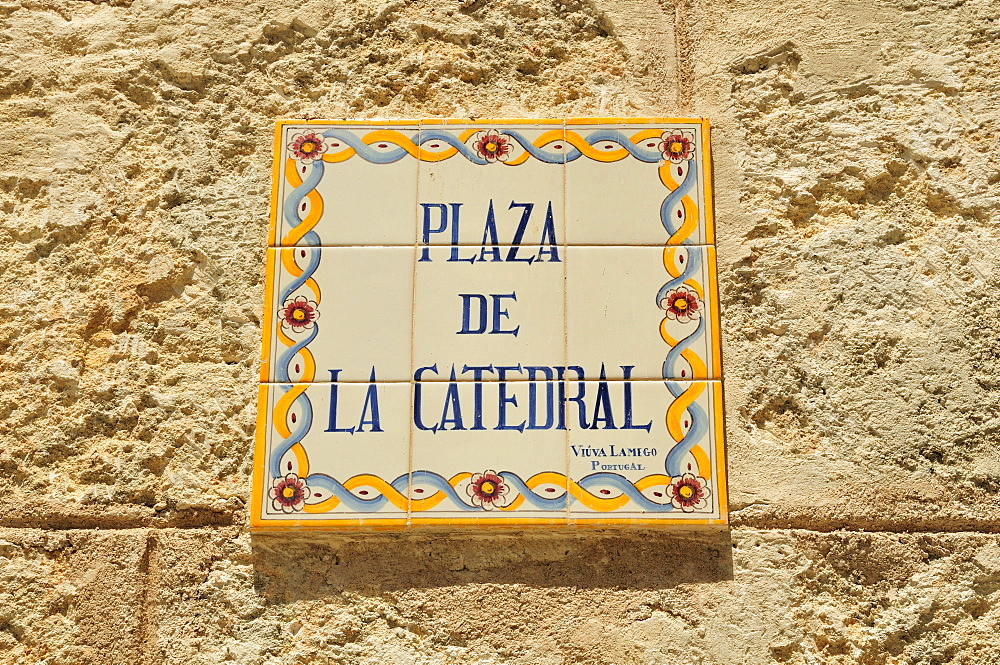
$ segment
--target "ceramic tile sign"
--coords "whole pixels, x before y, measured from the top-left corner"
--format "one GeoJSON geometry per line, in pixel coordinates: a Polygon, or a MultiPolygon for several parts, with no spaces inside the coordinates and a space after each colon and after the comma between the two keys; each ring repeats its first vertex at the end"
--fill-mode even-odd
{"type": "Polygon", "coordinates": [[[260,529],[493,525],[701,525],[726,522],[719,322],[711,194],[708,122],[696,118],[372,122],[279,121],[277,128],[251,524],[260,529]]]}

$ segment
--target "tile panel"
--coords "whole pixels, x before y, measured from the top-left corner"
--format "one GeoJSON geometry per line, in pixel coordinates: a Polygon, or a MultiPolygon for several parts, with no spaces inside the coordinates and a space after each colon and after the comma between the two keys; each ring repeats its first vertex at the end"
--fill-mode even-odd
{"type": "Polygon", "coordinates": [[[581,118],[546,121],[517,119],[278,123],[271,225],[252,520],[257,529],[303,528],[501,525],[725,524],[726,517],[719,324],[707,122],[695,119],[581,118]]]}

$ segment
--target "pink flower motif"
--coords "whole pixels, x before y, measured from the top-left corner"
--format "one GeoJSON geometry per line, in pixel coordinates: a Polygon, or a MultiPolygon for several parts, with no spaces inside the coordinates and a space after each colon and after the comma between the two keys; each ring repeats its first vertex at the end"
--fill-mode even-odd
{"type": "Polygon", "coordinates": [[[310,164],[314,159],[318,159],[326,151],[326,147],[323,137],[312,131],[306,131],[293,136],[291,142],[286,146],[294,155],[298,159],[304,164],[310,164]]]}
{"type": "Polygon", "coordinates": [[[318,306],[316,302],[308,300],[305,296],[299,296],[295,298],[287,300],[278,312],[278,316],[281,320],[283,328],[289,328],[296,333],[312,328],[314,321],[319,318],[318,306]]]}
{"type": "Polygon", "coordinates": [[[706,479],[686,472],[681,476],[672,479],[671,484],[667,486],[667,495],[670,499],[673,506],[687,513],[706,508],[709,504],[708,499],[711,495],[706,479]]]}
{"type": "Polygon", "coordinates": [[[684,323],[700,318],[702,304],[693,290],[682,285],[660,300],[660,307],[665,310],[666,318],[684,323]]]}
{"type": "Polygon", "coordinates": [[[269,490],[268,495],[271,500],[272,508],[276,511],[281,511],[285,513],[290,513],[302,510],[306,500],[312,496],[312,491],[306,484],[305,480],[299,478],[295,473],[289,473],[283,477],[275,479],[273,486],[269,490]]]}
{"type": "Polygon", "coordinates": [[[695,151],[694,132],[674,129],[663,133],[661,137],[661,142],[659,146],[664,158],[672,163],[679,163],[682,161],[693,159],[695,151]]]}
{"type": "Polygon", "coordinates": [[[504,162],[511,157],[512,149],[509,137],[494,130],[487,130],[476,133],[473,137],[473,146],[479,156],[489,162],[493,162],[497,161],[504,162]]]}
{"type": "Polygon", "coordinates": [[[503,478],[494,471],[487,471],[481,474],[474,474],[468,487],[467,492],[473,504],[486,510],[491,510],[495,507],[501,507],[506,504],[504,498],[508,493],[509,489],[503,478]]]}

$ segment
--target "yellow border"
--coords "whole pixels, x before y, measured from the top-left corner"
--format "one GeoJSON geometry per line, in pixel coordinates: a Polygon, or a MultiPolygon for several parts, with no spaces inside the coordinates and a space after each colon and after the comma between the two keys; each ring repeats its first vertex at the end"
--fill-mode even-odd
{"type": "Polygon", "coordinates": [[[701,157],[702,163],[704,205],[705,213],[705,244],[715,246],[715,228],[711,154],[711,144],[710,137],[711,131],[708,119],[701,120],[703,134],[702,139],[702,153],[701,157]]]}
{"type": "Polygon", "coordinates": [[[282,153],[282,137],[284,129],[284,125],[280,121],[275,125],[274,148],[272,171],[272,187],[270,211],[270,220],[268,238],[268,246],[272,246],[276,245],[278,220],[278,209],[280,177],[280,160],[282,153]]]}
{"type": "Polygon", "coordinates": [[[537,519],[512,519],[475,521],[471,519],[453,520],[442,518],[438,520],[413,520],[409,523],[405,520],[350,520],[322,521],[318,520],[306,521],[285,520],[279,523],[271,522],[253,527],[254,533],[279,533],[317,531],[352,531],[369,532],[378,531],[401,532],[403,527],[417,526],[429,529],[436,527],[443,533],[453,526],[478,527],[485,531],[492,529],[500,531],[511,527],[537,529],[557,527],[566,529],[568,534],[577,529],[599,529],[603,528],[622,529],[630,527],[663,527],[665,523],[671,524],[671,533],[684,533],[689,526],[694,533],[709,526],[725,527],[729,522],[725,519],[714,519],[671,520],[640,518],[620,518],[597,521],[592,519],[561,518],[552,520],[537,519]]]}
{"type": "Polygon", "coordinates": [[[669,526],[677,532],[687,526],[728,525],[728,517],[724,403],[721,360],[721,333],[715,241],[714,201],[712,187],[710,122],[704,118],[656,117],[640,118],[603,117],[579,117],[562,119],[508,118],[427,118],[415,120],[384,120],[280,119],[275,124],[273,167],[265,282],[266,323],[263,332],[257,425],[255,440],[250,523],[254,530],[263,531],[358,529],[394,529],[410,525],[447,527],[458,525],[502,528],[510,526],[560,526],[593,528],[639,526],[669,526]],[[456,518],[452,517],[363,518],[353,517],[306,520],[296,519],[261,519],[264,498],[267,442],[268,386],[274,303],[276,243],[280,224],[278,207],[284,130],[286,126],[331,125],[364,127],[377,126],[393,127],[454,126],[479,127],[498,124],[511,125],[583,126],[588,125],[699,124],[702,130],[702,194],[704,198],[705,241],[710,259],[708,274],[708,289],[715,301],[712,354],[714,368],[713,377],[706,380],[712,387],[715,424],[716,492],[720,518],[654,518],[632,517],[609,518],[606,514],[587,515],[568,511],[565,518],[497,517],[456,518]]]}
{"type": "Polygon", "coordinates": [[[251,506],[250,513],[250,527],[255,528],[263,527],[266,522],[261,518],[265,483],[264,478],[266,466],[266,454],[267,416],[270,411],[268,402],[269,388],[268,384],[260,384],[258,391],[258,410],[253,458],[251,506]]]}
{"type": "Polygon", "coordinates": [[[723,385],[721,381],[713,381],[714,400],[716,415],[716,460],[717,472],[716,491],[718,500],[720,519],[723,523],[728,523],[728,493],[725,450],[725,418],[723,385]]]}
{"type": "Polygon", "coordinates": [[[272,330],[275,324],[275,314],[276,262],[277,250],[269,246],[266,250],[265,265],[265,289],[264,300],[266,309],[261,321],[262,329],[262,347],[260,357],[260,363],[259,380],[265,383],[270,381],[270,365],[272,346],[272,330]]]}
{"type": "Polygon", "coordinates": [[[721,317],[718,288],[716,248],[711,245],[705,246],[708,266],[707,274],[708,282],[706,287],[707,293],[713,300],[714,310],[711,323],[712,329],[712,342],[709,351],[712,355],[712,379],[721,379],[722,375],[721,360],[721,317]]]}

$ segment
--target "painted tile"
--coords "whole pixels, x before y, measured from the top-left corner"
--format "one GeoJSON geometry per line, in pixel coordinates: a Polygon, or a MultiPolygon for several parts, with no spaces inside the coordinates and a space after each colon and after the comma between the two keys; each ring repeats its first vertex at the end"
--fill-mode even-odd
{"type": "Polygon", "coordinates": [[[510,121],[499,121],[480,124],[458,124],[427,120],[422,122],[419,140],[422,158],[419,170],[418,195],[418,242],[422,245],[468,245],[473,246],[524,245],[536,248],[563,245],[565,219],[563,193],[564,184],[563,161],[569,146],[564,142],[561,121],[545,125],[524,126],[510,121]]]}
{"type": "Polygon", "coordinates": [[[710,244],[714,242],[708,174],[707,127],[700,122],[673,122],[594,124],[586,120],[569,120],[566,129],[566,141],[573,146],[566,156],[567,243],[578,245],[651,245],[710,244]]]}
{"type": "Polygon", "coordinates": [[[362,127],[339,125],[285,125],[278,140],[280,151],[276,166],[277,227],[271,245],[286,246],[412,245],[416,239],[416,209],[418,161],[413,157],[418,134],[417,125],[387,125],[362,127]]]}
{"type": "Polygon", "coordinates": [[[724,468],[722,458],[722,393],[720,382],[587,382],[572,393],[571,397],[583,392],[586,401],[597,405],[592,412],[581,411],[567,418],[570,452],[571,521],[613,523],[616,519],[707,521],[722,519],[725,502],[724,468]]]}
{"type": "Polygon", "coordinates": [[[682,380],[711,379],[720,377],[718,317],[715,278],[715,253],[713,247],[572,247],[567,247],[567,359],[569,364],[587,368],[587,378],[597,378],[602,365],[608,378],[656,379],[665,378],[682,380]]]}
{"type": "Polygon", "coordinates": [[[412,524],[433,523],[447,519],[450,523],[485,522],[501,523],[512,518],[566,524],[566,431],[559,428],[557,409],[560,385],[555,382],[471,382],[449,383],[415,383],[412,483],[410,490],[412,524]]]}
{"type": "Polygon", "coordinates": [[[268,272],[270,279],[266,327],[271,338],[265,338],[261,381],[286,382],[370,381],[373,375],[379,381],[408,381],[411,374],[410,359],[414,249],[410,247],[296,248],[268,249],[268,272]]]}
{"type": "Polygon", "coordinates": [[[408,502],[405,497],[409,465],[411,386],[405,383],[376,384],[270,384],[261,386],[255,476],[262,490],[256,494],[253,516],[256,525],[270,526],[319,524],[320,519],[378,524],[382,520],[404,525],[408,502]]]}
{"type": "Polygon", "coordinates": [[[453,365],[459,380],[467,381],[475,379],[475,371],[463,372],[465,366],[490,366],[495,370],[480,373],[482,380],[524,380],[557,378],[540,370],[527,370],[533,366],[548,368],[565,365],[564,308],[564,248],[560,247],[540,255],[535,248],[503,246],[492,252],[474,248],[432,246],[418,249],[415,277],[414,344],[414,368],[437,366],[436,374],[428,369],[423,380],[449,380],[453,365]],[[510,256],[533,258],[532,262],[508,262],[510,256]],[[498,367],[520,368],[500,371],[498,367]]]}

